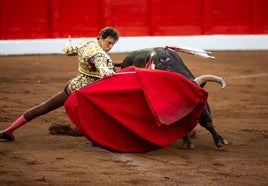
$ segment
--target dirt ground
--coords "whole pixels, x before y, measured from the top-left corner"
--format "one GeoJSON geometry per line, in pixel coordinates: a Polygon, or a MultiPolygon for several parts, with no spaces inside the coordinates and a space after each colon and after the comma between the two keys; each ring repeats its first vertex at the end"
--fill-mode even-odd
{"type": "MultiPolygon", "coordinates": [[[[228,140],[229,144],[219,149],[214,144],[211,135],[201,126],[196,127],[197,136],[193,139],[195,147],[192,151],[181,149],[182,141],[180,140],[163,149],[147,153],[115,153],[94,146],[84,137],[79,137],[49,134],[49,127],[56,124],[73,126],[65,114],[64,107],[36,119],[14,132],[16,137],[14,142],[0,142],[0,185],[28,185],[32,186],[43,185],[195,185],[268,185],[268,83],[268,51],[232,51],[224,52],[214,51],[215,60],[207,59],[202,59],[184,54],[181,55],[185,63],[196,76],[204,74],[215,74],[223,77],[227,83],[227,87],[223,90],[218,84],[210,83],[204,88],[209,92],[209,100],[216,129],[228,140]]],[[[33,56],[0,56],[0,130],[5,128],[26,110],[42,102],[62,89],[67,81],[77,74],[77,58],[60,55],[35,55],[33,56]]],[[[112,59],[116,62],[120,62],[126,54],[111,54],[112,59]]]]}

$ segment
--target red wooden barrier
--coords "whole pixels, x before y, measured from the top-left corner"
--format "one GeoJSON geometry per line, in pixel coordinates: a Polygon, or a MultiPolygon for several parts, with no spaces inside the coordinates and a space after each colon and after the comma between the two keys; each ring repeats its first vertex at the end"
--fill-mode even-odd
{"type": "Polygon", "coordinates": [[[19,0],[0,0],[0,39],[9,39],[32,38],[46,38],[50,36],[50,31],[48,22],[49,14],[49,5],[48,0],[29,0],[25,1],[19,0]]]}
{"type": "Polygon", "coordinates": [[[75,0],[77,1],[71,0],[50,0],[50,13],[51,37],[54,38],[64,37],[68,37],[69,33],[72,37],[89,36],[95,36],[99,31],[102,26],[101,24],[102,20],[101,19],[102,15],[101,8],[101,1],[97,0],[75,0]]]}
{"type": "Polygon", "coordinates": [[[151,31],[150,24],[150,19],[151,15],[150,11],[151,7],[150,0],[136,0],[132,1],[114,0],[103,0],[103,25],[111,25],[115,27],[120,31],[120,35],[129,36],[149,35],[151,31]]]}
{"type": "Polygon", "coordinates": [[[24,39],[47,38],[60,38],[67,37],[69,33],[73,37],[95,37],[100,28],[108,25],[117,28],[122,36],[157,36],[219,34],[268,34],[268,1],[264,0],[181,0],[134,0],[75,0],[0,0],[0,39],[24,39]]]}
{"type": "Polygon", "coordinates": [[[155,27],[152,32],[152,35],[202,35],[203,14],[202,10],[203,11],[202,7],[203,3],[203,0],[186,0],[182,1],[172,0],[161,1],[162,0],[152,0],[152,27],[156,26],[155,27]]]}
{"type": "MultiPolygon", "coordinates": [[[[226,34],[230,33],[237,34],[242,34],[249,33],[247,34],[255,33],[251,30],[253,29],[252,25],[253,21],[253,8],[255,4],[258,0],[257,1],[247,0],[226,0],[222,1],[216,0],[210,0],[206,2],[205,6],[208,12],[205,16],[206,23],[204,27],[204,34],[219,34],[223,33],[226,34]]],[[[258,7],[259,10],[262,7],[258,7]]]]}

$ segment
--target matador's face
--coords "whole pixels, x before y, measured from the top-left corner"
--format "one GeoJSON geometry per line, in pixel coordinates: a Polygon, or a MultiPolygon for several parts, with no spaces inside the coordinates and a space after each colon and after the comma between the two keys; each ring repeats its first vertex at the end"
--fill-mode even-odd
{"type": "Polygon", "coordinates": [[[109,36],[110,37],[108,37],[104,39],[101,37],[100,37],[99,41],[98,39],[99,44],[104,51],[107,52],[111,50],[116,41],[115,40],[115,39],[109,36]]]}

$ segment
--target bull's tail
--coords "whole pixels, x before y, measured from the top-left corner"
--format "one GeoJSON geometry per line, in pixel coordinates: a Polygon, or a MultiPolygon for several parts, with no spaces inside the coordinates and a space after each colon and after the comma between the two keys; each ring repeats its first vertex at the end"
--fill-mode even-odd
{"type": "Polygon", "coordinates": [[[221,84],[222,88],[225,88],[226,87],[226,83],[223,79],[223,78],[220,77],[215,75],[202,75],[194,79],[194,80],[199,86],[204,87],[204,86],[206,83],[207,82],[216,82],[220,84],[221,84]]]}

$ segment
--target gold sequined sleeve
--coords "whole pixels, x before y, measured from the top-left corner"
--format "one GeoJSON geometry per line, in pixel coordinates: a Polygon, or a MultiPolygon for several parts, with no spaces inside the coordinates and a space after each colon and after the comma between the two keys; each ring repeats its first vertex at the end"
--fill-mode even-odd
{"type": "Polygon", "coordinates": [[[64,51],[65,54],[69,56],[76,56],[78,54],[77,47],[70,47],[72,48],[68,48],[68,49],[64,51]]]}
{"type": "Polygon", "coordinates": [[[100,73],[101,77],[102,76],[109,71],[113,70],[112,60],[105,55],[104,53],[99,52],[97,53],[93,56],[93,60],[96,68],[97,68],[100,73]]]}

